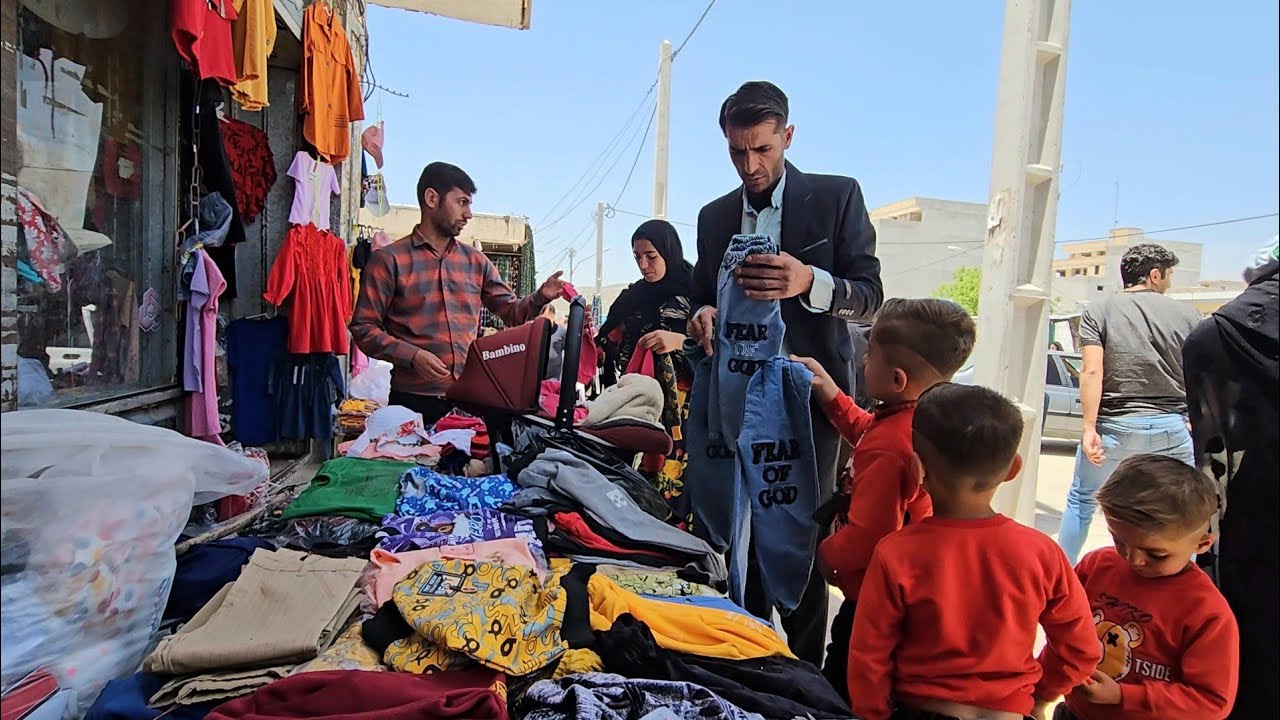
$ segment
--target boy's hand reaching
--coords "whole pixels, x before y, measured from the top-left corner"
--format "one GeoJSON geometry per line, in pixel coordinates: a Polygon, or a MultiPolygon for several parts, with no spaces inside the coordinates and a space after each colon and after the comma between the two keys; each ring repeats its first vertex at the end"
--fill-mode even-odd
{"type": "Polygon", "coordinates": [[[1103,705],[1117,705],[1122,703],[1122,691],[1117,682],[1108,675],[1100,671],[1094,671],[1092,677],[1085,680],[1086,681],[1072,691],[1091,703],[1103,705]]]}
{"type": "Polygon", "coordinates": [[[826,406],[836,398],[841,391],[827,371],[813,358],[803,357],[792,355],[790,359],[803,365],[813,373],[812,390],[812,395],[822,406],[826,406]]]}

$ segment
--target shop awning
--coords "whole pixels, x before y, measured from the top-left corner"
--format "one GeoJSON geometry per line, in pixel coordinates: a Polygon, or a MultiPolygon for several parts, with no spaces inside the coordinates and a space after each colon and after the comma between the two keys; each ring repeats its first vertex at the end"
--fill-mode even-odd
{"type": "Polygon", "coordinates": [[[370,4],[386,7],[417,11],[470,22],[524,30],[530,29],[532,0],[369,0],[370,4]]]}

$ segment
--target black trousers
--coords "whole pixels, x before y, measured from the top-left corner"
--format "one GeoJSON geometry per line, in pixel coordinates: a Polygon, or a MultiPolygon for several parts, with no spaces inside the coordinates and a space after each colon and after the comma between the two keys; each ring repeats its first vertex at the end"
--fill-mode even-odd
{"type": "Polygon", "coordinates": [[[429,427],[453,409],[453,405],[443,397],[421,395],[393,390],[389,394],[389,405],[399,405],[407,408],[422,415],[424,424],[429,427]]]}
{"type": "Polygon", "coordinates": [[[831,625],[831,642],[827,645],[825,662],[822,668],[822,673],[837,692],[847,703],[850,699],[848,689],[848,660],[852,629],[856,608],[856,602],[845,599],[831,625]]]}

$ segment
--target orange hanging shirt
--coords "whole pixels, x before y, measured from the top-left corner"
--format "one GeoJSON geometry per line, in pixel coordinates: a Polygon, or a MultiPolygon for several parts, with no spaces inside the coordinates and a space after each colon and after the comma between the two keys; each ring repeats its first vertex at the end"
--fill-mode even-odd
{"type": "Polygon", "coordinates": [[[304,13],[303,44],[304,56],[301,73],[301,95],[304,137],[328,163],[336,164],[350,156],[351,135],[350,122],[364,120],[364,109],[359,79],[345,31],[333,10],[326,3],[316,2],[308,7],[304,13]]]}

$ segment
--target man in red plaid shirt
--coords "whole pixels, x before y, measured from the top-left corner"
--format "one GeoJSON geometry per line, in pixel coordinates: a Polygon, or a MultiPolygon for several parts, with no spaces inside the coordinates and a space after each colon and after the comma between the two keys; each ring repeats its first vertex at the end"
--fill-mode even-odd
{"type": "Polygon", "coordinates": [[[416,186],[422,216],[411,234],[372,254],[361,275],[361,287],[350,327],[355,344],[368,356],[393,363],[390,402],[421,413],[426,424],[433,423],[452,409],[443,396],[450,384],[461,374],[469,348],[477,336],[482,305],[511,327],[534,319],[547,303],[559,296],[564,283],[558,270],[535,293],[520,299],[502,279],[493,263],[479,250],[456,240],[470,218],[475,184],[463,170],[451,164],[436,162],[425,167],[416,186]]]}

